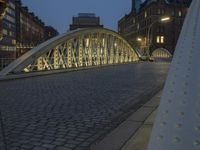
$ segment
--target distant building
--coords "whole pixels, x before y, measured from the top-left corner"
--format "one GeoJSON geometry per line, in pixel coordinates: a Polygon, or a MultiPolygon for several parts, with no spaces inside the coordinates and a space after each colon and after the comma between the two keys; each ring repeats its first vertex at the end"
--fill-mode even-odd
{"type": "Polygon", "coordinates": [[[21,3],[21,0],[16,0],[16,32],[17,50],[17,57],[21,56],[23,54],[32,48],[43,42],[45,39],[45,34],[44,23],[36,16],[35,16],[33,12],[31,14],[29,11],[27,7],[23,7],[21,3]]]}
{"type": "Polygon", "coordinates": [[[22,5],[21,0],[0,0],[0,70],[4,67],[9,63],[15,59],[31,49],[39,44],[52,37],[57,35],[58,33],[53,27],[49,26],[45,26],[45,25],[42,20],[35,16],[33,12],[29,12],[28,8],[23,6],[22,5]]]}
{"type": "Polygon", "coordinates": [[[132,11],[138,12],[140,8],[141,3],[142,5],[142,0],[132,0],[132,11]]]}
{"type": "Polygon", "coordinates": [[[5,14],[6,9],[8,2],[7,0],[1,0],[0,3],[0,40],[1,40],[3,35],[2,34],[2,20],[5,14]]]}
{"type": "Polygon", "coordinates": [[[95,17],[97,16],[93,13],[79,13],[78,16],[74,17],[73,16],[72,23],[70,26],[70,30],[75,30],[79,28],[99,28],[97,27],[103,28],[103,25],[100,25],[100,17],[95,17]]]}
{"type": "Polygon", "coordinates": [[[7,3],[7,7],[5,11],[5,13],[2,19],[0,27],[1,27],[1,36],[2,34],[0,41],[0,59],[3,58],[7,58],[14,59],[16,56],[16,31],[15,10],[15,0],[8,0],[7,3]]]}
{"type": "Polygon", "coordinates": [[[51,26],[45,26],[45,40],[47,40],[52,38],[58,35],[59,34],[57,30],[51,26]]]}
{"type": "Polygon", "coordinates": [[[185,17],[189,6],[192,0],[146,0],[144,3],[139,0],[132,0],[132,11],[119,20],[118,25],[118,32],[134,47],[140,48],[144,54],[146,53],[149,48],[151,54],[155,49],[159,48],[163,48],[168,50],[172,54],[173,54],[185,17]],[[158,21],[161,17],[166,17],[164,16],[168,16],[172,19],[166,23],[162,23],[158,21]],[[148,40],[148,31],[150,31],[149,34],[149,43],[148,40]],[[151,25],[151,31],[149,29],[151,25]],[[139,4],[139,9],[137,8],[139,4]],[[136,40],[139,38],[141,40],[136,40]]]}

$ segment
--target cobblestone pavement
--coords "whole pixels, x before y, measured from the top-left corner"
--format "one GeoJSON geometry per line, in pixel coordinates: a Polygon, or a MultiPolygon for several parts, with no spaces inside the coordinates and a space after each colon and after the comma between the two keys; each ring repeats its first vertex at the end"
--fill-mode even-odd
{"type": "MultiPolygon", "coordinates": [[[[162,88],[168,69],[169,65],[165,64],[145,63],[140,63],[136,64],[132,64],[106,67],[58,74],[7,81],[0,82],[0,107],[4,121],[4,127],[7,150],[53,150],[69,150],[73,149],[78,150],[85,150],[89,149],[90,145],[103,137],[120,123],[127,118],[129,114],[137,109],[140,105],[148,100],[157,92],[162,88]]],[[[0,146],[3,145],[2,135],[2,127],[0,127],[0,146]]]]}

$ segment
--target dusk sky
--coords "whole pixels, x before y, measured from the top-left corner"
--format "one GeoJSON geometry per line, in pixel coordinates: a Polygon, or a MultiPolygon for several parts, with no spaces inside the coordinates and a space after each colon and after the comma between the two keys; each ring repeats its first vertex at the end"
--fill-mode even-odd
{"type": "Polygon", "coordinates": [[[78,15],[76,14],[84,12],[89,13],[94,13],[101,18],[101,22],[104,26],[105,27],[110,29],[117,30],[117,24],[118,20],[126,14],[130,12],[131,8],[131,0],[22,0],[22,2],[24,6],[28,6],[30,13],[31,11],[33,12],[37,15],[44,21],[46,25],[51,25],[57,29],[60,33],[66,32],[68,29],[72,21],[72,17],[78,15]]]}

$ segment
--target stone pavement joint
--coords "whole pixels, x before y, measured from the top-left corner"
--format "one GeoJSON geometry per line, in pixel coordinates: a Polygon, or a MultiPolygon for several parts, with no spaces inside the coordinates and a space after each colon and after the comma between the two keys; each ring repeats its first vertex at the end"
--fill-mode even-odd
{"type": "Polygon", "coordinates": [[[91,146],[91,150],[146,150],[146,148],[149,138],[150,133],[153,125],[153,121],[155,116],[155,112],[159,104],[160,97],[161,95],[161,91],[154,96],[154,97],[135,112],[125,121],[115,129],[109,134],[101,141],[91,146]]]}

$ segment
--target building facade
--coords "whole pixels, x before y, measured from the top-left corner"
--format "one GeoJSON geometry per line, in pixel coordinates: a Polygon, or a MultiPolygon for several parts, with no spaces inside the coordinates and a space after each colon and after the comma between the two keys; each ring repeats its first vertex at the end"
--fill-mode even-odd
{"type": "Polygon", "coordinates": [[[12,59],[16,58],[16,26],[15,15],[16,17],[15,10],[15,1],[13,0],[8,0],[7,2],[7,6],[1,21],[1,27],[0,25],[1,31],[0,48],[0,58],[3,58],[8,59],[6,58],[12,59]]]}
{"type": "Polygon", "coordinates": [[[17,50],[17,57],[21,56],[23,54],[32,48],[45,41],[45,26],[43,22],[37,17],[39,16],[35,16],[33,12],[29,12],[28,8],[27,7],[23,7],[20,0],[16,1],[16,32],[17,50]]]}
{"type": "Polygon", "coordinates": [[[97,17],[95,14],[91,13],[79,13],[78,16],[74,17],[73,16],[72,23],[70,26],[70,30],[75,30],[81,28],[99,28],[97,27],[103,28],[103,25],[100,25],[100,17],[97,17]]]}
{"type": "Polygon", "coordinates": [[[34,13],[29,11],[27,7],[22,6],[21,0],[0,0],[0,70],[3,68],[15,59],[39,44],[50,38],[57,35],[58,33],[53,27],[49,26],[45,26],[41,19],[34,15],[34,13]]]}
{"type": "Polygon", "coordinates": [[[132,9],[130,13],[119,20],[118,25],[118,32],[126,39],[127,39],[132,46],[140,49],[142,54],[146,55],[147,53],[151,53],[155,50],[159,48],[163,48],[167,50],[173,55],[175,48],[185,17],[187,13],[188,8],[192,0],[147,0],[143,2],[139,0],[132,0],[132,9]],[[158,21],[165,16],[170,17],[170,21],[165,22],[158,21]],[[138,4],[140,4],[139,10],[138,8],[138,4]]]}
{"type": "Polygon", "coordinates": [[[8,4],[7,0],[0,0],[0,38],[1,40],[3,35],[2,34],[2,20],[5,14],[7,5],[8,4]]]}
{"type": "Polygon", "coordinates": [[[57,30],[51,26],[45,26],[45,41],[54,37],[58,35],[59,34],[57,30]]]}

